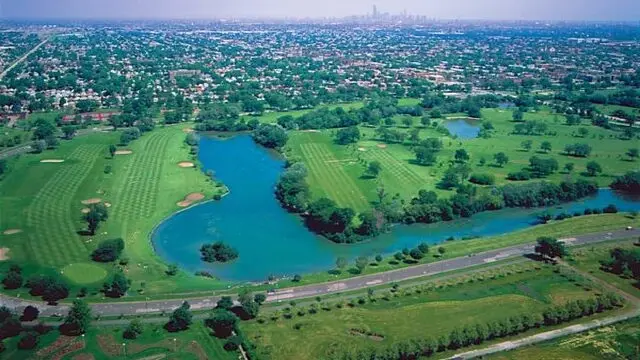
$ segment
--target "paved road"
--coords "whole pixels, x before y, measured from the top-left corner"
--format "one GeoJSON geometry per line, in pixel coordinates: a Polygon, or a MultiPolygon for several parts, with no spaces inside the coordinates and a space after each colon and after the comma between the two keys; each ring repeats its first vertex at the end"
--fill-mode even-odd
{"type": "MultiPolygon", "coordinates": [[[[535,244],[529,243],[452,259],[433,263],[414,266],[387,272],[356,277],[339,281],[278,290],[268,295],[267,302],[279,302],[325,295],[333,293],[350,291],[442,273],[490,263],[500,260],[522,256],[533,252],[535,244]]],[[[126,302],[96,303],[92,304],[92,311],[103,316],[132,315],[150,313],[168,312],[180,306],[182,300],[162,300],[143,302],[126,302]]],[[[623,230],[583,235],[572,238],[563,239],[567,245],[572,246],[582,245],[616,239],[622,239],[640,236],[640,229],[623,230]]],[[[0,304],[15,308],[20,308],[30,305],[38,306],[41,310],[43,315],[48,316],[55,314],[66,314],[68,309],[67,305],[49,306],[31,301],[24,301],[2,295],[0,299],[0,304]]],[[[193,310],[204,310],[213,308],[219,297],[212,297],[188,299],[193,310]]]]}
{"type": "Polygon", "coordinates": [[[24,61],[32,54],[49,41],[49,37],[41,42],[32,49],[29,51],[7,68],[1,73],[0,74],[0,80],[4,78],[8,72],[24,61]]]}

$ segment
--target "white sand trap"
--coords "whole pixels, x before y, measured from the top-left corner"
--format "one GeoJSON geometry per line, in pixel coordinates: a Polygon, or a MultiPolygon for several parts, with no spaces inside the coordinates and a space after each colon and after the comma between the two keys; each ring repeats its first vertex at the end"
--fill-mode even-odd
{"type": "Polygon", "coordinates": [[[81,212],[84,214],[86,214],[90,212],[92,210],[89,208],[85,208],[81,209],[81,212]]]}
{"type": "Polygon", "coordinates": [[[107,207],[108,208],[112,206],[112,204],[108,202],[106,202],[104,203],[105,207],[107,207]]]}
{"type": "Polygon", "coordinates": [[[23,231],[20,229],[8,229],[3,232],[4,235],[11,235],[20,233],[23,231]]]}
{"type": "Polygon", "coordinates": [[[309,130],[305,130],[302,132],[313,133],[318,133],[322,132],[319,130],[311,129],[309,130]]]}
{"type": "Polygon", "coordinates": [[[387,145],[385,144],[377,144],[376,146],[379,148],[383,149],[387,148],[387,145]]]}
{"type": "Polygon", "coordinates": [[[195,202],[202,200],[205,198],[204,194],[200,193],[192,193],[185,196],[184,200],[177,203],[178,207],[187,207],[191,205],[195,202]]]}
{"type": "Polygon", "coordinates": [[[117,150],[115,153],[115,155],[129,155],[133,153],[131,150],[117,150]]]}
{"type": "Polygon", "coordinates": [[[60,159],[44,159],[39,162],[41,163],[62,163],[66,160],[60,159]]]}
{"type": "Polygon", "coordinates": [[[5,261],[9,259],[8,254],[8,253],[10,249],[5,247],[4,248],[0,248],[0,261],[5,261]]]}
{"type": "Polygon", "coordinates": [[[82,201],[82,204],[87,205],[97,204],[103,201],[99,198],[90,198],[92,199],[87,199],[82,201]]]}
{"type": "Polygon", "coordinates": [[[191,133],[195,132],[195,130],[191,128],[187,128],[183,129],[183,132],[187,133],[191,133]]]}
{"type": "Polygon", "coordinates": [[[178,163],[178,166],[182,168],[191,168],[195,167],[195,164],[192,162],[185,161],[178,163]]]}
{"type": "Polygon", "coordinates": [[[358,151],[364,152],[365,150],[366,152],[366,149],[361,147],[357,149],[359,150],[358,151]]]}

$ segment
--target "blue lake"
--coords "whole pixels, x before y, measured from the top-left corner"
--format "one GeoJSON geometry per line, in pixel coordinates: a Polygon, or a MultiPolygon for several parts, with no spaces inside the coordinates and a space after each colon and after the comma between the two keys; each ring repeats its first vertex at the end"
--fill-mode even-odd
{"type": "MultiPolygon", "coordinates": [[[[199,156],[205,171],[210,169],[216,172],[216,177],[230,188],[231,193],[220,201],[212,201],[188,209],[172,216],[157,227],[151,238],[157,253],[169,263],[174,263],[189,271],[207,270],[223,280],[236,281],[263,281],[270,275],[285,276],[333,269],[337,257],[342,256],[352,259],[361,255],[371,256],[393,253],[405,247],[411,248],[422,242],[434,244],[444,241],[447,237],[491,236],[503,234],[533,226],[541,209],[520,210],[512,209],[481,213],[469,219],[429,225],[395,226],[392,232],[365,243],[353,245],[339,245],[310,233],[298,218],[282,209],[273,194],[274,186],[284,166],[284,161],[274,154],[256,145],[248,135],[241,135],[228,139],[202,137],[199,156]],[[237,249],[240,255],[236,261],[228,264],[210,264],[200,260],[200,245],[221,240],[237,249]]],[[[607,189],[602,189],[596,197],[550,209],[553,213],[581,211],[587,208],[601,208],[613,203],[622,211],[640,210],[640,203],[622,197],[607,189]]]]}

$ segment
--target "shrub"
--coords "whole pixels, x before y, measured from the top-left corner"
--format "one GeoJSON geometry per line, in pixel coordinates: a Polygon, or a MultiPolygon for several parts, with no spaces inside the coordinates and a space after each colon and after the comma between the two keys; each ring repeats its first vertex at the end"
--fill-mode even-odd
{"type": "Polygon", "coordinates": [[[121,254],[124,249],[124,241],[120,238],[102,241],[98,246],[98,248],[93,251],[92,256],[92,260],[99,262],[111,262],[116,260],[121,254]]]}
{"type": "Polygon", "coordinates": [[[469,180],[471,182],[475,184],[482,185],[493,185],[495,182],[495,176],[491,174],[479,173],[477,174],[472,174],[469,180]]]}

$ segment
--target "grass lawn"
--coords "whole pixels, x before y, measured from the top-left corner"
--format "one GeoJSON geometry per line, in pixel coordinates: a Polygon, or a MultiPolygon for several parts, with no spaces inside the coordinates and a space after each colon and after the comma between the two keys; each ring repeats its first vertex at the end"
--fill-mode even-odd
{"type": "Polygon", "coordinates": [[[483,323],[525,313],[540,312],[551,304],[563,303],[568,300],[593,296],[593,291],[588,291],[583,288],[587,283],[582,280],[574,282],[561,274],[554,273],[550,266],[541,266],[536,270],[531,270],[492,279],[488,278],[470,283],[451,284],[421,292],[401,292],[387,300],[379,299],[372,303],[339,309],[333,306],[330,311],[322,310],[316,314],[296,315],[291,319],[281,318],[275,321],[269,318],[262,325],[256,321],[243,323],[242,327],[258,348],[260,354],[269,359],[319,359],[328,358],[328,349],[337,349],[349,351],[371,347],[384,347],[401,340],[437,337],[465,324],[483,323]],[[378,334],[382,337],[374,339],[352,333],[351,329],[364,329],[378,334]]]}
{"type": "MultiPolygon", "coordinates": [[[[356,144],[344,146],[335,144],[333,140],[336,130],[325,130],[314,132],[292,132],[286,148],[287,157],[304,162],[310,173],[308,180],[315,198],[326,196],[342,206],[349,206],[360,212],[369,207],[368,203],[376,198],[376,189],[382,185],[389,194],[398,194],[407,202],[421,189],[434,190],[443,195],[451,195],[451,191],[438,190],[437,185],[446,170],[453,161],[456,150],[465,149],[471,156],[469,163],[473,173],[490,173],[494,175],[499,186],[508,183],[507,174],[528,167],[530,157],[555,158],[558,162],[561,170],[545,179],[554,182],[584,178],[594,179],[600,186],[608,186],[614,177],[637,168],[637,163],[627,161],[625,154],[628,149],[637,146],[637,142],[617,139],[617,132],[592,126],[585,121],[584,125],[571,127],[564,124],[564,117],[553,114],[547,110],[525,114],[525,119],[545,122],[551,131],[556,132],[557,136],[528,136],[511,134],[514,126],[511,110],[482,109],[483,119],[491,122],[495,128],[491,139],[478,139],[460,140],[444,136],[431,128],[421,128],[420,138],[437,137],[443,141],[444,149],[439,153],[437,163],[433,166],[421,166],[413,163],[415,157],[409,144],[383,144],[374,137],[374,129],[361,126],[362,139],[356,144]],[[565,144],[586,143],[593,148],[592,154],[587,158],[570,157],[563,154],[565,144]],[[382,173],[375,179],[361,177],[370,161],[379,161],[382,166],[382,173]],[[584,175],[588,161],[596,161],[602,166],[603,172],[597,178],[584,175]],[[503,167],[493,166],[493,155],[499,152],[505,152],[511,161],[503,167]],[[542,141],[549,141],[553,149],[548,153],[539,151],[542,141]],[[520,147],[524,140],[533,140],[533,150],[525,151],[520,147]],[[579,127],[587,128],[589,134],[583,138],[576,135],[579,127]],[[568,162],[576,165],[572,173],[561,171],[568,162]],[[481,166],[480,159],[487,161],[481,166]]],[[[407,132],[411,129],[398,126],[398,130],[407,132]]],[[[414,118],[414,128],[418,123],[419,118],[414,118]]]]}
{"type": "MultiPolygon", "coordinates": [[[[201,192],[209,199],[216,193],[225,191],[216,187],[199,169],[178,168],[178,161],[191,160],[181,127],[167,127],[156,130],[127,146],[133,153],[129,155],[118,155],[112,160],[108,155],[108,146],[118,142],[119,133],[91,134],[62,142],[58,149],[35,155],[26,155],[11,160],[12,171],[0,184],[0,231],[19,228],[22,232],[11,235],[1,235],[3,246],[9,248],[9,258],[25,268],[25,274],[56,272],[61,268],[70,264],[90,262],[90,253],[101,240],[122,236],[126,244],[125,255],[130,261],[125,270],[129,278],[133,280],[132,290],[140,290],[144,281],[144,291],[149,294],[215,288],[213,281],[182,274],[170,279],[164,273],[166,266],[153,252],[149,239],[150,231],[163,219],[178,209],[177,203],[190,193],[201,192]],[[98,199],[109,204],[109,220],[101,226],[95,236],[83,236],[78,232],[87,228],[81,218],[82,200],[98,199]],[[65,161],[61,163],[40,163],[44,159],[65,161]],[[105,166],[111,166],[111,173],[105,174],[105,166]]],[[[94,264],[108,271],[112,271],[112,265],[94,264]]]]}
{"type": "Polygon", "coordinates": [[[640,317],[625,322],[592,330],[587,332],[511,351],[488,356],[487,359],[494,360],[527,360],[550,359],[579,360],[603,360],[638,359],[640,355],[638,348],[640,341],[640,317]]]}
{"type": "Polygon", "coordinates": [[[625,250],[639,249],[633,244],[636,239],[630,239],[625,241],[620,241],[610,242],[588,246],[581,247],[570,252],[569,263],[582,271],[587,272],[604,281],[636,297],[640,297],[640,288],[633,285],[637,282],[630,278],[624,278],[615,274],[601,270],[600,265],[600,261],[605,261],[610,259],[610,251],[616,248],[627,249],[625,250]]]}
{"type": "Polygon", "coordinates": [[[99,282],[105,279],[107,275],[107,271],[101,266],[90,263],[74,263],[66,266],[61,269],[61,273],[68,279],[72,282],[78,284],[94,284],[99,282]]]}
{"type": "Polygon", "coordinates": [[[92,355],[91,359],[101,360],[114,359],[174,359],[203,360],[211,359],[222,360],[228,360],[237,359],[237,353],[224,350],[222,341],[210,336],[209,331],[201,321],[197,321],[187,331],[176,333],[168,333],[161,325],[145,324],[143,334],[135,340],[124,339],[122,335],[124,327],[91,327],[84,338],[61,336],[56,329],[40,337],[37,348],[33,350],[17,350],[17,337],[5,341],[6,350],[2,355],[2,359],[20,359],[33,358],[50,359],[54,358],[75,359],[83,359],[87,356],[92,355]]]}

